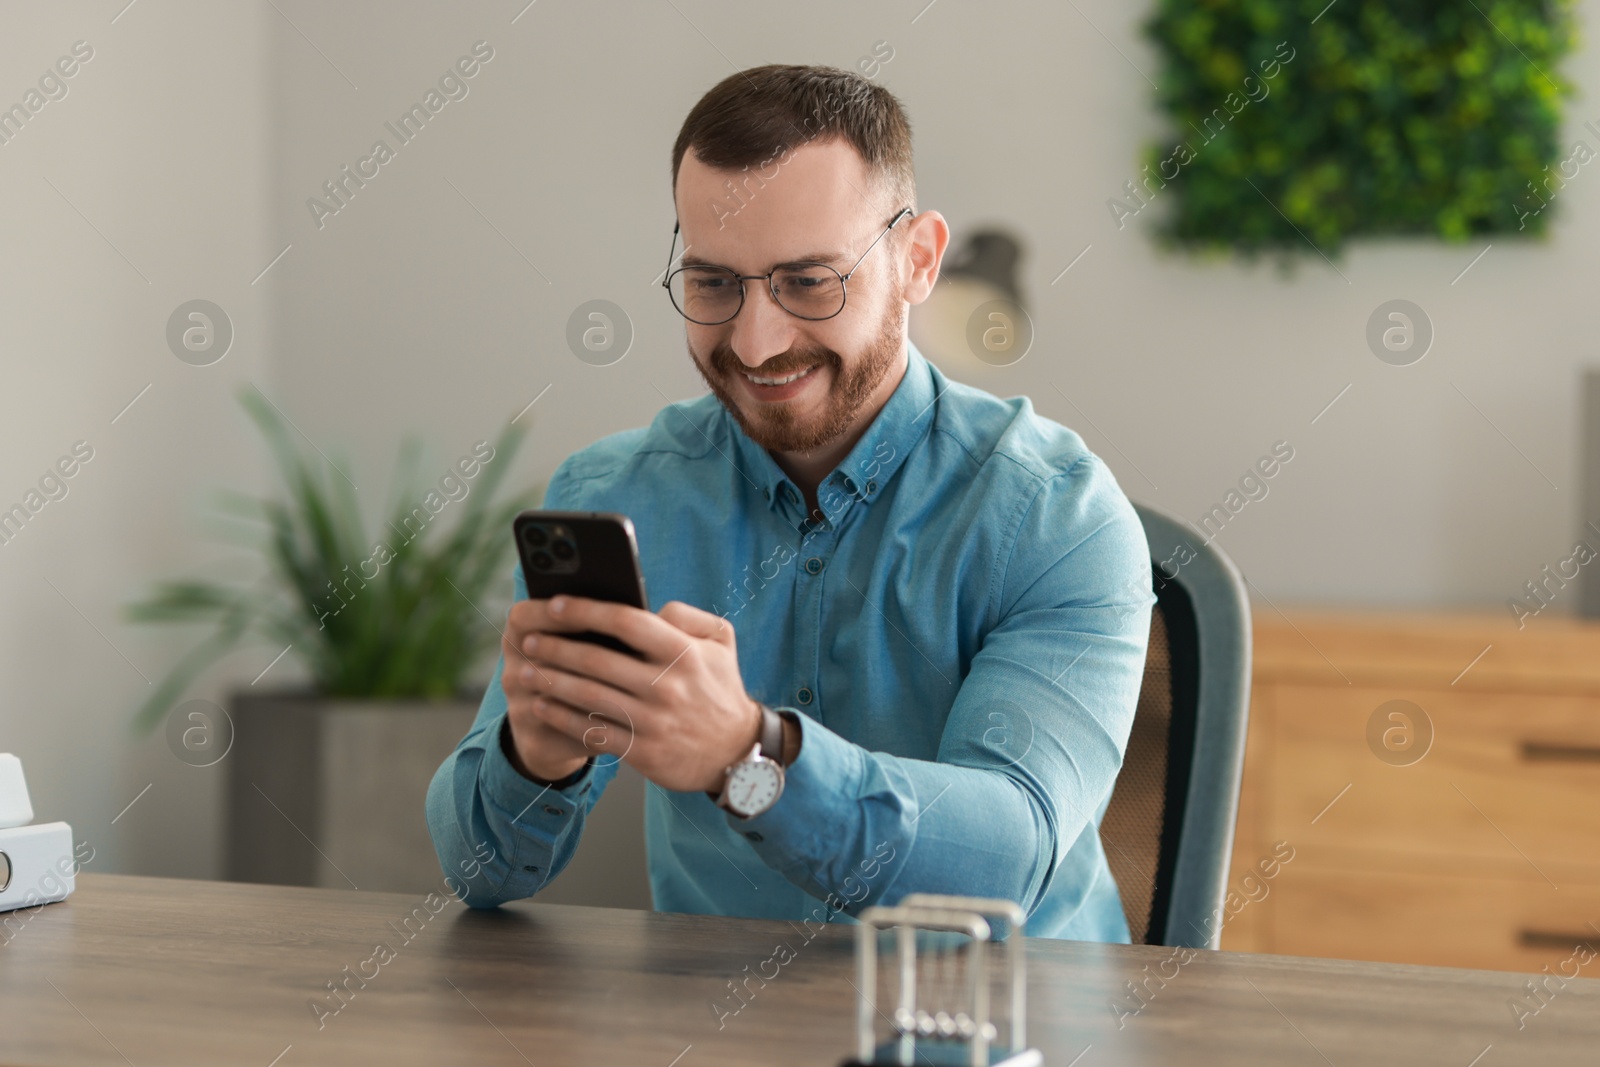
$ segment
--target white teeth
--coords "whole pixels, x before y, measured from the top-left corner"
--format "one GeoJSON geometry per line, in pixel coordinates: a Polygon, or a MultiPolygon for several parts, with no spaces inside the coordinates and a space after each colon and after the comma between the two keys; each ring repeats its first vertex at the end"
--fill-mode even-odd
{"type": "Polygon", "coordinates": [[[808,368],[784,378],[775,379],[758,377],[747,372],[746,375],[750,380],[758,384],[772,386],[786,384],[799,378],[809,372],[813,368],[808,368]]]}

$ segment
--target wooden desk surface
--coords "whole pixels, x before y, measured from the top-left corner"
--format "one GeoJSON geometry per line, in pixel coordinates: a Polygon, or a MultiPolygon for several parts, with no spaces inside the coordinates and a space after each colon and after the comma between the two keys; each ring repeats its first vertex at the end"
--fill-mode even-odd
{"type": "MultiPolygon", "coordinates": [[[[0,1065],[242,1065],[287,1067],[323,1063],[605,1064],[614,1067],[698,1067],[710,1064],[837,1065],[851,1046],[854,1005],[851,928],[826,927],[809,942],[787,923],[520,903],[492,912],[473,912],[453,900],[405,938],[398,928],[422,896],[85,874],[69,901],[15,914],[0,950],[0,1065]],[[754,972],[782,940],[797,953],[720,1031],[710,1005],[748,964],[754,972]],[[397,950],[336,1014],[318,1021],[311,999],[335,1004],[326,983],[363,967],[380,941],[397,950]]],[[[1108,1002],[1171,953],[1168,949],[1030,939],[1030,1035],[1051,1067],[1127,1064],[1420,1065],[1591,1064],[1600,1048],[1600,981],[1582,977],[1558,988],[1519,1031],[1509,1005],[1529,975],[1202,951],[1118,1029],[1108,1002]]]]}

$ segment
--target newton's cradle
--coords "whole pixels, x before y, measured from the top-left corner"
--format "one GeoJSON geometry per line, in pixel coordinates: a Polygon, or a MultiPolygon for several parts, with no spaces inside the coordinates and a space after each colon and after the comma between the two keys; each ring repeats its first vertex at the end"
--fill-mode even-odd
{"type": "Polygon", "coordinates": [[[1042,1054],[1026,1044],[1026,969],[1023,939],[1025,914],[1015,903],[1006,900],[912,893],[894,907],[869,907],[860,914],[856,945],[857,1049],[841,1067],[1041,1067],[1042,1054]],[[879,943],[887,936],[893,943],[894,965],[880,968],[879,943]]]}

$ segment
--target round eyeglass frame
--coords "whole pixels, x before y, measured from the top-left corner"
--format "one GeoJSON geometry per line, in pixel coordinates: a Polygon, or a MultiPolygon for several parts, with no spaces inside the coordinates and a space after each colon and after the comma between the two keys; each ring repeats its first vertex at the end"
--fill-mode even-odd
{"type": "Polygon", "coordinates": [[[671,269],[681,223],[675,223],[672,242],[669,248],[669,261],[668,270],[661,283],[674,307],[687,321],[706,326],[721,325],[731,321],[742,311],[746,294],[744,281],[764,279],[774,300],[785,312],[807,321],[824,321],[841,314],[847,305],[849,281],[869,253],[902,219],[912,213],[911,207],[903,207],[888,223],[847,273],[842,274],[828,264],[809,262],[783,263],[765,274],[741,275],[731,268],[706,264],[697,264],[671,269]],[[679,306],[672,294],[671,283],[675,276],[689,269],[723,271],[739,282],[739,303],[731,314],[724,319],[708,322],[693,318],[679,306]],[[841,301],[839,308],[830,314],[822,316],[800,315],[784,305],[773,281],[774,275],[781,269],[794,269],[803,267],[821,267],[837,275],[840,279],[841,301]]]}

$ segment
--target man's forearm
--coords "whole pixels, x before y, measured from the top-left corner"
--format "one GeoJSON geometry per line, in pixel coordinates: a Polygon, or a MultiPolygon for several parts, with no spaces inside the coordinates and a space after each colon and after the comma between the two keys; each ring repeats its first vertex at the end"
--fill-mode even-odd
{"type": "Polygon", "coordinates": [[[471,907],[485,908],[536,894],[566,866],[576,849],[592,792],[605,788],[603,769],[586,765],[573,782],[563,787],[536,784],[520,774],[508,760],[501,743],[502,715],[471,735],[442,763],[430,785],[426,804],[429,829],[443,869],[465,892],[456,894],[471,907]]]}
{"type": "Polygon", "coordinates": [[[790,766],[784,794],[771,810],[750,820],[731,820],[768,865],[817,898],[837,897],[848,913],[913,891],[1007,898],[1031,911],[1041,897],[1058,851],[1071,845],[1083,825],[1057,826],[1023,783],[1001,771],[871,753],[810,720],[804,722],[802,755],[790,766]]]}

